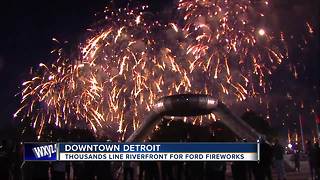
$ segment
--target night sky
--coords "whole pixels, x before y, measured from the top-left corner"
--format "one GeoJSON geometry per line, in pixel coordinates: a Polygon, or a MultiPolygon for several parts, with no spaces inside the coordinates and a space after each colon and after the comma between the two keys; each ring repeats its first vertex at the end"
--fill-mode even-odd
{"type": "MultiPolygon", "coordinates": [[[[6,133],[9,128],[13,129],[14,125],[12,115],[16,110],[19,104],[19,97],[13,96],[18,93],[21,84],[25,79],[29,71],[30,67],[36,67],[41,62],[50,63],[50,51],[58,46],[51,40],[54,36],[57,40],[68,41],[71,48],[76,44],[81,41],[86,29],[96,21],[94,14],[102,10],[109,1],[105,0],[96,0],[92,1],[84,0],[70,0],[40,1],[32,0],[26,1],[12,0],[0,1],[0,20],[1,24],[0,33],[0,76],[1,80],[0,93],[1,104],[0,117],[0,135],[6,133]]],[[[319,102],[315,102],[320,99],[320,76],[319,43],[319,1],[315,0],[282,0],[272,6],[274,15],[277,19],[275,23],[278,28],[282,29],[293,36],[295,40],[290,41],[288,46],[297,47],[293,45],[301,43],[298,39],[305,29],[305,27],[298,26],[299,22],[306,21],[311,22],[315,27],[315,34],[311,37],[307,37],[309,43],[303,47],[303,50],[294,48],[289,51],[291,55],[289,61],[295,63],[298,74],[296,78],[288,71],[289,63],[283,63],[274,73],[270,79],[273,85],[273,88],[266,98],[279,106],[278,111],[296,111],[291,105],[292,101],[285,100],[289,92],[296,99],[300,107],[302,100],[305,105],[303,112],[307,118],[312,117],[308,113],[313,106],[318,115],[320,111],[319,102]]],[[[149,0],[150,7],[155,14],[172,5],[172,1],[168,0],[154,1],[149,0]]],[[[282,122],[281,117],[274,117],[272,124],[276,127],[281,127],[282,122]]],[[[120,0],[115,4],[120,7],[127,3],[120,0]]],[[[312,127],[312,122],[306,125],[312,127]]],[[[272,111],[272,115],[279,112],[272,111]]],[[[289,118],[288,121],[294,120],[289,118]]]]}
{"type": "Polygon", "coordinates": [[[30,67],[35,67],[41,62],[46,62],[52,49],[56,48],[52,40],[53,37],[60,39],[67,40],[71,42],[77,42],[84,31],[91,24],[94,17],[94,13],[104,8],[105,1],[101,0],[97,0],[93,3],[90,1],[81,1],[75,0],[65,1],[61,0],[55,1],[21,1],[15,0],[13,1],[1,2],[1,8],[0,15],[2,26],[0,33],[0,58],[1,88],[0,92],[1,104],[1,120],[0,127],[5,127],[12,118],[12,114],[18,106],[19,99],[13,96],[19,92],[19,88],[25,77],[28,74],[30,67]]]}

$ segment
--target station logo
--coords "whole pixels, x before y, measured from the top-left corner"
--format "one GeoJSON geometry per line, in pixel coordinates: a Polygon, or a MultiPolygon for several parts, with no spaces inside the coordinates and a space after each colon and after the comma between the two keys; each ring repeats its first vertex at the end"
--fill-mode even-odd
{"type": "Polygon", "coordinates": [[[24,146],[24,157],[26,161],[32,161],[41,160],[48,161],[57,160],[57,144],[55,143],[25,143],[24,146]]]}

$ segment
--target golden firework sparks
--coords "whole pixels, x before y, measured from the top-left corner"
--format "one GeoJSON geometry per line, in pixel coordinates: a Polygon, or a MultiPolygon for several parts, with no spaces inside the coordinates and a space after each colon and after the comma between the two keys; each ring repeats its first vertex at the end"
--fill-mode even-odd
{"type": "MultiPolygon", "coordinates": [[[[67,126],[72,128],[77,127],[80,121],[85,122],[95,133],[107,127],[120,132],[122,140],[130,132],[138,127],[141,121],[157,99],[163,96],[184,93],[203,93],[218,96],[222,99],[226,97],[231,97],[237,101],[245,100],[249,96],[257,96],[259,90],[265,92],[265,86],[264,77],[272,72],[270,67],[282,62],[287,56],[286,49],[283,49],[284,35],[279,33],[280,45],[274,40],[276,36],[259,27],[255,27],[249,11],[253,5],[251,1],[199,0],[180,0],[178,7],[179,17],[176,22],[163,25],[157,21],[149,21],[142,12],[147,10],[147,6],[143,6],[139,9],[120,9],[113,11],[109,8],[105,8],[107,24],[98,30],[90,29],[92,34],[80,47],[81,57],[69,60],[62,55],[62,49],[56,51],[60,56],[55,64],[50,65],[40,64],[38,73],[33,73],[31,79],[23,83],[21,106],[15,113],[15,117],[20,115],[24,119],[31,119],[32,126],[40,136],[46,125],[53,124],[60,127],[67,126]],[[171,32],[176,34],[167,35],[162,32],[171,32]]],[[[203,116],[192,121],[202,123],[203,116]]],[[[253,12],[262,18],[263,12],[253,12]]],[[[215,115],[210,115],[209,118],[216,120],[215,115]]],[[[266,0],[264,5],[269,5],[266,0]]],[[[53,40],[59,43],[55,38],[53,40]]]]}

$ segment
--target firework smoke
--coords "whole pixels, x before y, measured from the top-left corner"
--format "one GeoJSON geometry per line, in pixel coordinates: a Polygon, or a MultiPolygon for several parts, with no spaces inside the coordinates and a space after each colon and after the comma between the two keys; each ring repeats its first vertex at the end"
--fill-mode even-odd
{"type": "Polygon", "coordinates": [[[125,137],[127,133],[137,128],[154,101],[163,96],[182,93],[203,93],[224,98],[232,98],[234,102],[245,100],[248,96],[254,97],[267,91],[265,76],[272,73],[273,69],[285,59],[287,55],[282,33],[276,34],[266,30],[256,24],[265,16],[261,12],[269,5],[266,1],[261,4],[254,4],[250,1],[244,0],[233,2],[229,1],[197,0],[181,0],[177,6],[177,17],[175,22],[164,24],[147,14],[147,5],[134,9],[122,9],[114,10],[106,8],[106,24],[95,30],[80,47],[80,58],[69,59],[61,56],[56,63],[49,66],[42,64],[37,72],[32,74],[32,79],[23,83],[21,107],[14,115],[23,119],[31,119],[30,125],[36,129],[38,135],[42,135],[45,126],[52,123],[56,126],[74,128],[81,122],[86,122],[93,131],[97,133],[101,130],[108,129],[117,130],[125,137]]]}

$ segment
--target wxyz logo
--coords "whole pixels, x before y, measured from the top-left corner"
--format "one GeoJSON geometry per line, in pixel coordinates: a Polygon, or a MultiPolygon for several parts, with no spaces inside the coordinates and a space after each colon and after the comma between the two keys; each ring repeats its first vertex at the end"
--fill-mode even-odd
{"type": "Polygon", "coordinates": [[[32,149],[33,152],[36,157],[37,158],[41,158],[47,156],[50,158],[53,155],[51,154],[55,154],[56,152],[56,144],[53,144],[49,145],[39,146],[32,149]]]}

